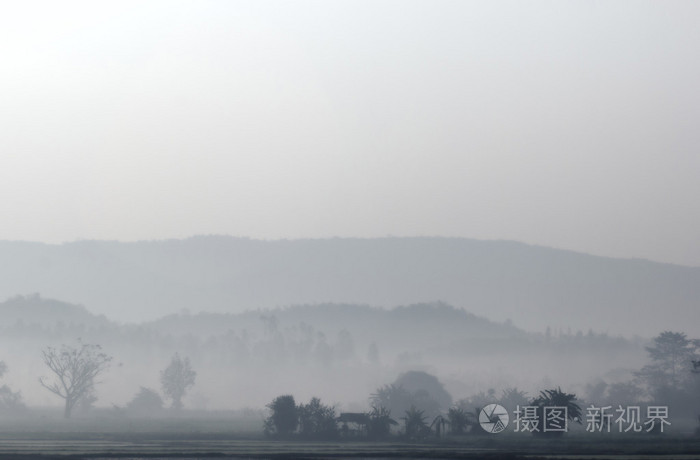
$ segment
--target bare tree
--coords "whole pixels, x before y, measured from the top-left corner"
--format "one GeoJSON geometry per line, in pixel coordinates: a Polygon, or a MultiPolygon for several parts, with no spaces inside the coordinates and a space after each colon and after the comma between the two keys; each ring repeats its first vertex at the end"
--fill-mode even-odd
{"type": "Polygon", "coordinates": [[[94,344],[86,344],[78,340],[78,346],[74,347],[64,344],[59,349],[48,347],[42,351],[43,361],[55,375],[53,381],[46,380],[43,376],[38,379],[41,385],[65,400],[64,418],[69,418],[74,407],[84,398],[90,395],[94,388],[95,378],[109,367],[112,357],[101,351],[101,346],[94,344]]]}
{"type": "Polygon", "coordinates": [[[172,407],[178,409],[182,409],[182,399],[188,389],[194,385],[196,376],[196,372],[192,370],[190,363],[189,358],[181,358],[177,352],[173,357],[168,367],[161,372],[161,386],[166,397],[172,400],[172,407]]]}

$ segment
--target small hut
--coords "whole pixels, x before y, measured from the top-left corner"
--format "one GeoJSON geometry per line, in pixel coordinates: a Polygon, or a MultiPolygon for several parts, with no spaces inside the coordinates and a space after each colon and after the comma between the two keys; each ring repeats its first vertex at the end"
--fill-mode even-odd
{"type": "Polygon", "coordinates": [[[337,422],[341,424],[340,433],[346,437],[357,437],[366,436],[368,432],[368,428],[370,421],[370,419],[368,415],[364,413],[354,413],[346,412],[340,414],[336,420],[337,422]]]}

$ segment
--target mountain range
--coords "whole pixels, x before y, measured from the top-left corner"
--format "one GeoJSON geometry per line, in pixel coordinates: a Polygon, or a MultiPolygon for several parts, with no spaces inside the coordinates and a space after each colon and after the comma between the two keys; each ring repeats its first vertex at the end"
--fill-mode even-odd
{"type": "Polygon", "coordinates": [[[35,293],[87,307],[90,311],[121,322],[143,322],[180,312],[239,313],[245,311],[297,305],[343,303],[387,307],[442,301],[497,322],[511,322],[526,330],[544,332],[546,328],[601,331],[613,334],[653,336],[664,330],[676,330],[699,336],[700,268],[671,265],[636,259],[614,259],[508,241],[486,241],[456,238],[409,238],[276,240],[269,241],[221,236],[201,236],[188,239],[138,242],[82,241],[57,245],[25,242],[0,242],[0,299],[35,293]]]}

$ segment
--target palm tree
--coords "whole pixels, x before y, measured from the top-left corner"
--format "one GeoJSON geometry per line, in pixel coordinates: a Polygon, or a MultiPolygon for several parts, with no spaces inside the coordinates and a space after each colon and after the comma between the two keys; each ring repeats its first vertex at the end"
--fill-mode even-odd
{"type": "Polygon", "coordinates": [[[405,433],[408,439],[419,439],[423,437],[428,433],[429,429],[426,422],[426,418],[423,410],[418,410],[415,406],[411,406],[411,408],[405,412],[403,419],[405,423],[405,433]]]}
{"type": "Polygon", "coordinates": [[[451,407],[448,412],[448,418],[450,425],[452,434],[458,435],[465,434],[466,428],[471,422],[470,418],[470,414],[461,408],[457,407],[451,407]]]}
{"type": "MultiPolygon", "coordinates": [[[[539,396],[532,401],[530,405],[538,407],[537,414],[537,427],[539,431],[535,431],[532,433],[554,436],[560,436],[566,431],[562,430],[546,430],[547,426],[544,422],[548,411],[544,408],[566,408],[566,419],[581,423],[582,412],[580,406],[574,402],[576,399],[576,395],[563,392],[559,386],[557,389],[550,389],[541,391],[539,396]]],[[[566,427],[566,420],[562,420],[558,427],[566,427]]]]}
{"type": "Polygon", "coordinates": [[[397,425],[397,422],[391,418],[391,414],[390,410],[382,406],[373,406],[372,411],[367,414],[368,419],[367,434],[371,439],[383,438],[389,435],[392,425],[397,425]]]}

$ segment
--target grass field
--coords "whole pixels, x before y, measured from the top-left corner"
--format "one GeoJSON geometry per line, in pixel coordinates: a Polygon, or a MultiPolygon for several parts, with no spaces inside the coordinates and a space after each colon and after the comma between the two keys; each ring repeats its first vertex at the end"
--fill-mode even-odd
{"type": "Polygon", "coordinates": [[[526,458],[615,459],[642,458],[653,459],[679,459],[700,458],[700,440],[675,438],[630,442],[611,440],[594,442],[584,439],[537,440],[529,439],[495,441],[487,439],[414,443],[388,442],[310,442],[225,439],[206,439],[174,434],[170,436],[147,435],[134,437],[105,434],[78,440],[74,433],[61,440],[59,435],[46,439],[39,435],[0,441],[0,458],[73,458],[77,459],[116,458],[370,458],[451,458],[522,459],[526,458]]]}
{"type": "Polygon", "coordinates": [[[30,417],[0,419],[0,459],[107,459],[112,458],[135,459],[212,458],[355,458],[378,459],[401,458],[530,459],[544,458],[557,459],[700,459],[700,437],[681,432],[653,435],[646,433],[623,435],[612,433],[588,433],[580,429],[557,439],[543,439],[527,434],[506,432],[495,435],[487,434],[431,439],[418,443],[407,443],[396,437],[388,442],[341,441],[333,442],[313,442],[298,440],[279,441],[262,438],[260,415],[229,412],[197,414],[171,418],[133,418],[118,416],[109,411],[96,412],[93,416],[64,420],[54,412],[35,413],[30,417]]]}

